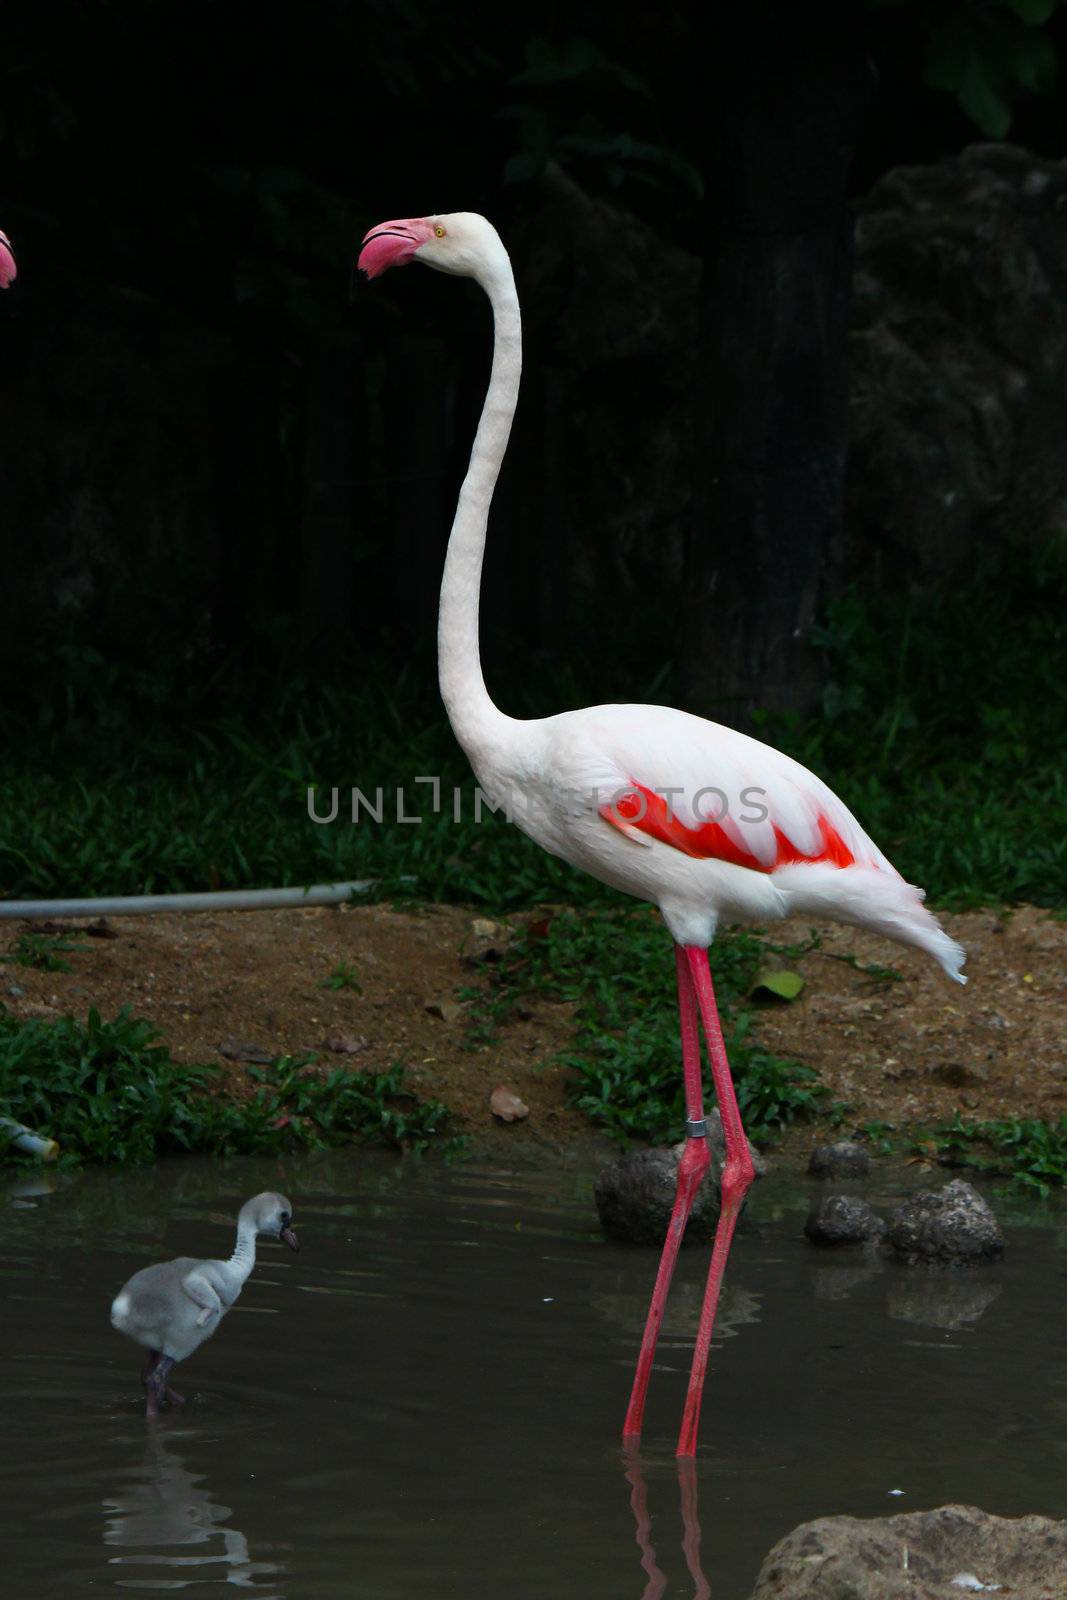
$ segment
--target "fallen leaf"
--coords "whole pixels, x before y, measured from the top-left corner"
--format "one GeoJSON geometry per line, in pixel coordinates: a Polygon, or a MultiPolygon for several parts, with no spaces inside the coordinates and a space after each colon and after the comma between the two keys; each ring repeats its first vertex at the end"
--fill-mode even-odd
{"type": "Polygon", "coordinates": [[[779,968],[765,968],[758,973],[748,992],[750,998],[771,998],[777,1000],[791,1001],[797,998],[805,986],[805,981],[801,975],[789,969],[779,968]]]}
{"type": "Polygon", "coordinates": [[[464,1008],[460,1003],[452,1000],[440,1000],[428,1003],[425,1008],[426,1012],[430,1015],[449,1024],[454,1024],[460,1021],[464,1014],[464,1008]]]}

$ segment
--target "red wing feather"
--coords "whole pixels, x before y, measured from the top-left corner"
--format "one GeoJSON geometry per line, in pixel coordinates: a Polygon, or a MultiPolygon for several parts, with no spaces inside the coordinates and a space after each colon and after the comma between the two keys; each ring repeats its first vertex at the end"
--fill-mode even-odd
{"type": "Polygon", "coordinates": [[[637,829],[691,857],[720,860],[763,873],[772,873],[780,867],[797,863],[829,863],[841,868],[854,865],[855,857],[826,816],[821,814],[817,818],[823,848],[810,856],[801,852],[778,826],[773,826],[777,847],[774,860],[766,864],[731,837],[718,822],[705,821],[693,829],[682,823],[672,811],[664,796],[635,783],[632,788],[609,805],[600,807],[600,815],[613,825],[637,829]]]}

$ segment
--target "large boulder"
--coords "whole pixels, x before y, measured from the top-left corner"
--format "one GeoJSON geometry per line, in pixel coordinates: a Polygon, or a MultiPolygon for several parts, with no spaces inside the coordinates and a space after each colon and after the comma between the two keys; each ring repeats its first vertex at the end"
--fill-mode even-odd
{"type": "Polygon", "coordinates": [[[834,1193],[823,1196],[813,1203],[805,1224],[805,1234],[813,1244],[834,1246],[863,1243],[882,1237],[887,1225],[869,1203],[862,1198],[842,1193],[834,1193]]]}
{"type": "MultiPolygon", "coordinates": [[[[684,1143],[671,1147],[654,1147],[629,1152],[602,1170],[595,1181],[595,1202],[602,1227],[608,1236],[632,1242],[660,1246],[665,1238],[676,1195],[678,1166],[684,1143]]],[[[719,1213],[719,1187],[726,1146],[717,1109],[708,1116],[708,1145],[712,1163],[696,1197],[683,1242],[710,1239],[719,1213]]],[[[766,1163],[753,1146],[748,1144],[757,1177],[765,1174],[766,1163]]]]}
{"type": "Polygon", "coordinates": [[[991,1260],[1004,1250],[1004,1236],[993,1211],[973,1186],[960,1178],[937,1190],[923,1191],[904,1202],[892,1215],[887,1237],[889,1244],[905,1259],[940,1264],[971,1264],[991,1260]]]}
{"type": "Polygon", "coordinates": [[[777,1544],[763,1562],[751,1600],[958,1600],[967,1594],[998,1593],[1013,1600],[1064,1600],[1067,1595],[1067,1523],[1035,1515],[1014,1519],[998,1518],[973,1507],[947,1505],[933,1510],[867,1520],[843,1516],[820,1519],[800,1525],[777,1544]]]}
{"type": "Polygon", "coordinates": [[[880,180],[858,207],[850,357],[850,432],[845,525],[847,544],[863,551],[866,572],[889,586],[921,583],[971,567],[977,551],[1020,536],[1045,534],[1067,505],[1067,454],[1061,449],[1067,418],[1067,162],[1042,160],[1017,147],[982,143],[932,166],[896,168],[880,180]]]}
{"type": "Polygon", "coordinates": [[[808,1163],[808,1174],[819,1177],[865,1177],[871,1168],[870,1155],[867,1147],[853,1141],[844,1140],[815,1146],[808,1163]]]}

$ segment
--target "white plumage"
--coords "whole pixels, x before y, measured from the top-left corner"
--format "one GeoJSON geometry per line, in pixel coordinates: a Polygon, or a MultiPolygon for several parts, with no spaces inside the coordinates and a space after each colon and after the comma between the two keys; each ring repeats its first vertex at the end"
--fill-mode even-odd
{"type": "Polygon", "coordinates": [[[144,1268],[134,1274],[117,1294],[111,1306],[111,1325],[150,1351],[150,1362],[144,1373],[149,1414],[155,1414],[163,1397],[180,1400],[165,1382],[172,1366],[188,1357],[215,1332],[224,1315],[236,1301],[255,1264],[256,1237],[261,1234],[280,1238],[294,1251],[298,1248],[289,1200],[276,1192],[263,1192],[246,1202],[239,1213],[235,1248],[228,1260],[181,1257],[144,1268]]]}
{"type": "MultiPolygon", "coordinates": [[[[697,1188],[708,1168],[698,1028],[703,1025],[726,1141],[721,1210],[677,1453],[693,1455],[702,1389],[718,1295],[738,1210],[753,1174],[719,1024],[706,952],[721,919],[768,922],[796,913],[828,917],[875,931],[929,953],[960,983],[964,951],[949,937],[839,798],[801,764],[751,737],[670,707],[610,703],[525,722],[506,716],[491,702],[482,677],[479,646],[479,596],[488,514],[516,407],[521,371],[521,317],[509,258],[493,226],[477,214],[455,213],[382,223],[365,237],[358,264],[369,278],[414,259],[444,272],[474,278],[491,301],[495,342],[489,385],[449,538],[441,590],[438,634],[440,687],[450,721],[484,791],[541,847],[609,884],[658,906],[675,943],[688,1130],[677,1195],[641,1349],[623,1435],[638,1437],[655,1344],[678,1247],[697,1188]]],[[[418,372],[412,382],[433,382],[432,374],[418,372]]]]}

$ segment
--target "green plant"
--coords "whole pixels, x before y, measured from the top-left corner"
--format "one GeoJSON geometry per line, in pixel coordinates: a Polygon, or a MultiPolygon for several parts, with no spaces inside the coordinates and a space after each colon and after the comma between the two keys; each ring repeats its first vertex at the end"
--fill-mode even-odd
{"type": "MultiPolygon", "coordinates": [[[[175,1063],[152,1024],[123,1010],[110,1022],[91,1009],[84,1024],[71,1016],[54,1021],[20,1021],[0,1006],[0,1114],[58,1140],[67,1159],[109,1162],[145,1162],[168,1152],[250,1153],[325,1146],[354,1139],[422,1149],[447,1125],[449,1113],[439,1103],[422,1101],[405,1084],[402,1064],[379,1074],[320,1069],[314,1058],[282,1058],[266,1068],[252,1070],[256,1088],[248,1099],[227,1096],[218,1069],[175,1063]]],[[[8,1148],[3,1159],[18,1157],[8,1148]]]]}
{"type": "Polygon", "coordinates": [[[324,979],[320,983],[318,987],[333,991],[339,991],[343,989],[350,989],[358,993],[362,993],[362,986],[352,968],[345,963],[341,963],[324,979]]]}
{"type": "Polygon", "coordinates": [[[897,969],[880,965],[876,963],[862,963],[852,954],[843,954],[831,952],[822,952],[830,959],[836,960],[848,965],[858,972],[879,982],[898,982],[903,981],[903,976],[897,969]]]}
{"type": "Polygon", "coordinates": [[[1036,1119],[1016,1118],[967,1122],[958,1117],[952,1124],[934,1130],[930,1136],[940,1156],[983,1171],[1008,1177],[1015,1189],[1046,1195],[1054,1188],[1067,1183],[1067,1115],[1054,1122],[1044,1122],[1036,1119]]]}
{"type": "Polygon", "coordinates": [[[71,938],[84,935],[85,929],[73,928],[65,936],[28,930],[21,933],[10,949],[0,957],[0,961],[51,972],[69,972],[73,970],[70,964],[62,959],[62,954],[73,951],[80,947],[70,942],[71,938]]]}

